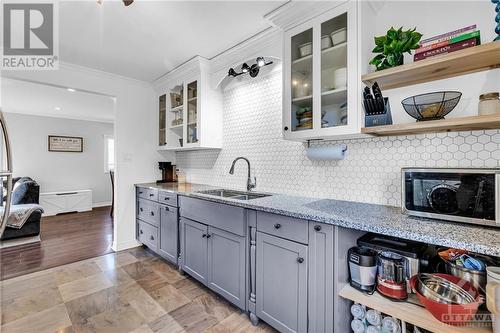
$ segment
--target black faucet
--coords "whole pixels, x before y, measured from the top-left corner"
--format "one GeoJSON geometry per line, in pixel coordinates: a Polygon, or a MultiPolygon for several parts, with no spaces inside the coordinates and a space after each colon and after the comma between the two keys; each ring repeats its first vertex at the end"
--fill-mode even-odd
{"type": "Polygon", "coordinates": [[[232,163],[229,173],[232,174],[234,174],[234,170],[235,164],[237,161],[241,159],[246,161],[248,165],[248,170],[247,187],[247,191],[251,191],[252,189],[256,187],[256,177],[254,177],[254,181],[252,183],[250,167],[250,162],[247,158],[243,157],[237,157],[232,163]]]}

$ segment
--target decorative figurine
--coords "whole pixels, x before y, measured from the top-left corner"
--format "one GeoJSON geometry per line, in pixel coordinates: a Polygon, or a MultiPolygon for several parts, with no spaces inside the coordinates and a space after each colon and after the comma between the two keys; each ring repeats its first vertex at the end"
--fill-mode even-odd
{"type": "Polygon", "coordinates": [[[495,20],[497,24],[495,30],[495,32],[497,35],[494,41],[499,41],[500,39],[500,0],[492,0],[490,1],[494,4],[496,4],[495,10],[497,14],[496,15],[495,20]]]}

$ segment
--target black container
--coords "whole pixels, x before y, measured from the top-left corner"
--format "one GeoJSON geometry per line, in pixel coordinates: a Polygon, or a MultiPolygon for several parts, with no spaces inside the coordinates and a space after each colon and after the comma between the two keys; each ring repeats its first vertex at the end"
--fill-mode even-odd
{"type": "Polygon", "coordinates": [[[365,127],[371,127],[385,125],[390,125],[393,123],[392,120],[391,110],[389,100],[387,97],[384,97],[382,103],[382,99],[369,99],[363,101],[365,110],[365,127]]]}

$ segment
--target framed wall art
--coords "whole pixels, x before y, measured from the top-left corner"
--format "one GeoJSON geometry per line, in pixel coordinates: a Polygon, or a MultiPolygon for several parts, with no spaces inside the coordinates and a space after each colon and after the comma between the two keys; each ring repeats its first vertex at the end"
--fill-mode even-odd
{"type": "Polygon", "coordinates": [[[54,135],[48,135],[48,152],[83,152],[83,137],[58,136],[54,135]]]}

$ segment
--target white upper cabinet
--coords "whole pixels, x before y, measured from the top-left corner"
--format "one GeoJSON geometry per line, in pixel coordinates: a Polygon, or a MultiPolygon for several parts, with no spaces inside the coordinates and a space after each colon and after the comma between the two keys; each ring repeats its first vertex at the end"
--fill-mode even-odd
{"type": "Polygon", "coordinates": [[[283,92],[283,133],[285,139],[303,141],[311,139],[328,139],[359,134],[361,126],[361,120],[359,104],[358,52],[357,25],[357,10],[355,2],[348,2],[337,6],[307,21],[285,31],[284,35],[283,92]]]}
{"type": "Polygon", "coordinates": [[[221,92],[217,89],[211,89],[209,78],[209,69],[206,58],[196,57],[165,76],[154,83],[155,89],[159,97],[158,110],[159,114],[158,121],[158,149],[175,151],[222,148],[222,99],[221,92]]]}

